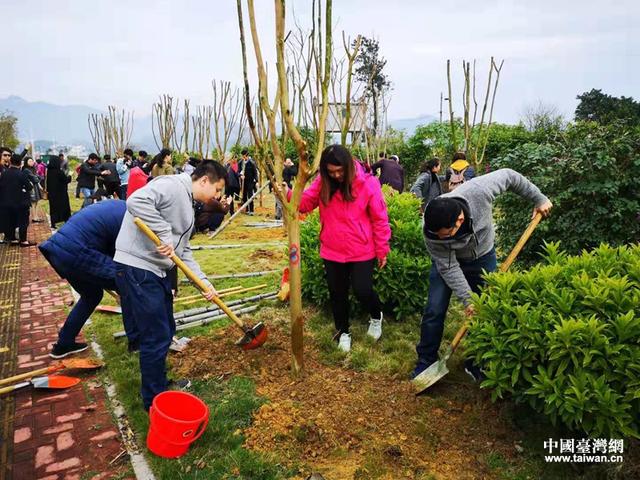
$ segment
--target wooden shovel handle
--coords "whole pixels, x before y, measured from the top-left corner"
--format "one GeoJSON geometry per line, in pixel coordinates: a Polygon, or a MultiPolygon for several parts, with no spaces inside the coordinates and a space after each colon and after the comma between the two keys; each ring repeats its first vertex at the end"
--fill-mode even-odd
{"type": "Polygon", "coordinates": [[[0,388],[0,395],[11,392],[15,390],[29,386],[31,384],[30,380],[25,382],[20,383],[13,385],[11,385],[7,387],[0,388]]]}
{"type": "Polygon", "coordinates": [[[15,382],[21,380],[28,379],[32,377],[55,372],[64,368],[64,366],[60,364],[52,365],[36,370],[12,376],[4,379],[0,379],[0,385],[3,385],[15,382]]]}
{"type": "MultiPolygon", "coordinates": [[[[508,270],[519,254],[542,218],[542,214],[538,212],[531,221],[510,253],[503,263],[501,265],[499,269],[502,273],[508,270]]],[[[468,330],[469,322],[465,321],[456,334],[451,344],[452,351],[455,351],[460,342],[468,330]]]]}
{"type": "MultiPolygon", "coordinates": [[[[208,285],[203,282],[177,255],[173,254],[169,257],[183,272],[203,293],[209,290],[208,285]]],[[[231,320],[244,330],[246,330],[245,326],[241,320],[215,295],[212,300],[231,320]]],[[[140,218],[134,218],[134,222],[152,242],[158,246],[163,245],[160,239],[140,218]]]]}
{"type": "Polygon", "coordinates": [[[469,322],[465,320],[464,324],[463,324],[457,332],[451,344],[451,348],[452,352],[455,351],[467,331],[469,326],[469,322]]]}
{"type": "Polygon", "coordinates": [[[501,272],[505,272],[508,270],[519,254],[535,229],[538,225],[542,218],[542,214],[538,212],[531,221],[510,253],[503,263],[501,264],[500,269],[501,272]]]}
{"type": "Polygon", "coordinates": [[[120,304],[121,306],[121,302],[119,294],[112,290],[106,289],[105,290],[106,292],[115,299],[119,306],[120,304]]]}

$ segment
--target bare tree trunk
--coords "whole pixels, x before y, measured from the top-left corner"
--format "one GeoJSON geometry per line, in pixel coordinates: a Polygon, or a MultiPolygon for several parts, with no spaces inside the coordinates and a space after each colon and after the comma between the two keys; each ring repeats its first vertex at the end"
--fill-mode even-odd
{"type": "Polygon", "coordinates": [[[496,73],[496,77],[493,92],[491,103],[489,118],[487,126],[487,133],[486,133],[482,148],[482,153],[477,163],[480,165],[483,163],[491,127],[493,111],[499,81],[501,70],[504,64],[504,60],[502,60],[498,68],[492,58],[492,68],[495,68],[496,73]]]}
{"type": "Polygon", "coordinates": [[[95,150],[95,153],[100,156],[102,155],[102,122],[99,114],[89,114],[88,119],[88,124],[90,133],[95,150]]]}
{"type": "MultiPolygon", "coordinates": [[[[290,201],[280,187],[274,189],[285,210],[284,217],[289,239],[290,259],[290,307],[291,321],[292,375],[299,376],[304,368],[303,322],[301,288],[300,253],[300,230],[298,213],[302,192],[310,174],[309,158],[307,145],[296,126],[290,104],[288,90],[288,70],[285,63],[285,0],[274,0],[275,7],[277,71],[278,84],[274,105],[269,104],[267,85],[267,75],[255,21],[254,0],[247,0],[250,28],[258,71],[260,116],[265,115],[267,124],[267,131],[271,144],[272,158],[265,156],[260,160],[270,181],[278,187],[282,181],[283,152],[278,140],[276,121],[279,109],[281,118],[286,127],[287,134],[292,138],[300,159],[299,171],[290,201]]],[[[325,27],[324,50],[321,33],[309,40],[319,47],[314,47],[314,56],[317,75],[316,81],[317,97],[322,99],[322,107],[319,111],[319,118],[312,116],[318,127],[318,147],[315,153],[313,168],[317,167],[324,143],[326,118],[328,113],[328,92],[332,59],[331,36],[331,14],[332,0],[327,0],[325,10],[325,27]],[[325,57],[318,55],[318,49],[323,49],[325,57]]],[[[241,40],[244,52],[244,40],[241,5],[238,0],[238,11],[241,40]]],[[[252,131],[256,145],[260,150],[263,144],[254,124],[252,131]]],[[[246,55],[242,54],[245,77],[245,98],[248,99],[248,83],[246,73],[246,55]]],[[[318,13],[317,24],[322,25],[321,7],[318,13]]],[[[316,23],[314,2],[313,22],[316,23]]],[[[248,117],[251,111],[247,110],[248,117]]]]}
{"type": "Polygon", "coordinates": [[[477,135],[478,139],[476,143],[473,158],[477,159],[476,160],[476,164],[478,164],[477,158],[479,158],[478,154],[480,151],[480,146],[483,133],[484,129],[484,124],[485,116],[488,105],[488,101],[491,90],[492,79],[494,60],[491,56],[490,65],[490,69],[488,77],[487,86],[480,122],[477,135]]]}
{"type": "Polygon", "coordinates": [[[341,145],[346,146],[347,135],[350,129],[351,117],[351,93],[352,87],[353,67],[360,48],[362,36],[358,34],[353,50],[351,50],[345,38],[344,31],[343,34],[343,42],[348,62],[346,78],[345,116],[341,131],[341,145]]]}
{"type": "Polygon", "coordinates": [[[124,110],[119,110],[114,106],[108,106],[108,112],[107,116],[103,116],[104,127],[106,130],[105,134],[109,137],[110,151],[112,146],[115,150],[117,156],[119,157],[123,155],[124,150],[129,144],[133,129],[133,112],[127,112],[124,110]]]}
{"type": "Polygon", "coordinates": [[[450,65],[450,61],[448,58],[447,63],[447,72],[448,94],[448,98],[450,119],[451,139],[451,145],[454,152],[457,150],[457,144],[455,128],[455,123],[453,107],[452,95],[451,78],[450,65]]]}
{"type": "Polygon", "coordinates": [[[470,125],[470,95],[471,91],[470,72],[470,63],[463,60],[464,88],[463,98],[464,112],[463,125],[464,123],[464,151],[466,152],[469,147],[470,143],[471,130],[470,125]]]}
{"type": "Polygon", "coordinates": [[[162,95],[157,103],[154,103],[152,107],[152,131],[156,145],[158,149],[167,148],[171,148],[171,143],[175,138],[176,127],[179,113],[177,104],[171,96],[167,95],[162,95]]]}

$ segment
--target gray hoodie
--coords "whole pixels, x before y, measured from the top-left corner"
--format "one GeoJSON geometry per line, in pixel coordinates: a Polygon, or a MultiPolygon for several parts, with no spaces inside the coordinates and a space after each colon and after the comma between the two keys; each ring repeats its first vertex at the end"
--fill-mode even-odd
{"type": "Polygon", "coordinates": [[[530,201],[537,207],[548,201],[547,197],[531,182],[521,174],[511,169],[501,169],[491,173],[478,177],[464,183],[453,191],[441,196],[462,200],[468,209],[470,220],[470,232],[463,236],[441,240],[432,235],[425,235],[426,246],[439,273],[446,283],[465,306],[469,305],[471,298],[471,289],[460,267],[459,261],[472,261],[490,252],[494,247],[495,235],[492,211],[493,202],[496,196],[506,191],[511,191],[530,201]]]}
{"type": "Polygon", "coordinates": [[[115,261],[152,272],[163,279],[167,271],[173,267],[173,262],[167,257],[157,253],[155,244],[134,224],[134,217],[138,217],[148,225],[151,230],[155,232],[164,244],[171,244],[177,256],[182,259],[195,274],[209,285],[211,285],[193,257],[189,242],[190,236],[194,226],[194,217],[192,183],[191,177],[187,174],[161,176],[154,179],[144,187],[137,190],[127,200],[127,210],[116,241],[115,261]]]}

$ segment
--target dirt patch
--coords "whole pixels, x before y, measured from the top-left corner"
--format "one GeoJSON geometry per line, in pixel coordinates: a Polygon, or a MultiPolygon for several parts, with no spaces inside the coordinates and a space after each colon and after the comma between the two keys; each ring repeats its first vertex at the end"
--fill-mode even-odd
{"type": "Polygon", "coordinates": [[[285,230],[281,227],[273,228],[264,228],[240,227],[233,232],[233,239],[250,239],[254,243],[285,240],[287,237],[285,230]]]}
{"type": "Polygon", "coordinates": [[[306,336],[305,377],[294,381],[290,375],[290,361],[288,328],[270,324],[270,338],[261,349],[242,353],[233,343],[240,334],[236,328],[221,331],[212,336],[195,338],[186,353],[174,356],[173,367],[181,376],[224,379],[232,375],[246,375],[256,380],[258,393],[270,400],[255,413],[252,425],[245,430],[246,448],[275,454],[282,462],[292,465],[304,464],[309,468],[324,474],[328,480],[381,478],[385,479],[426,478],[429,473],[443,479],[463,479],[492,478],[492,473],[486,463],[487,454],[498,454],[507,460],[517,455],[513,443],[519,436],[500,420],[499,407],[488,402],[474,386],[444,384],[434,388],[430,397],[415,397],[408,381],[398,381],[384,376],[364,373],[320,363],[312,337],[306,336]]]}
{"type": "Polygon", "coordinates": [[[253,260],[263,259],[274,260],[280,260],[285,256],[281,251],[277,251],[264,249],[259,248],[253,252],[249,257],[253,260]]]}

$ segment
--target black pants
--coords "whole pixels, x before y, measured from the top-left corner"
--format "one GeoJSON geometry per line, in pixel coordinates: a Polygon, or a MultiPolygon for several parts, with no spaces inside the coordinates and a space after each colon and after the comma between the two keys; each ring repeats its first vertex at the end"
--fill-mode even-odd
{"type": "MultiPolygon", "coordinates": [[[[256,190],[255,184],[252,180],[251,182],[246,182],[242,197],[242,204],[246,203],[249,198],[254,194],[256,190]]],[[[254,213],[254,201],[252,200],[247,207],[245,211],[248,213],[254,213]]]]}
{"type": "Polygon", "coordinates": [[[29,206],[13,205],[5,205],[4,207],[5,213],[4,228],[5,240],[6,242],[15,241],[15,228],[19,229],[19,237],[20,242],[27,242],[27,231],[29,224],[29,212],[30,208],[29,206]]]}
{"type": "Polygon", "coordinates": [[[349,333],[349,290],[351,285],[356,297],[369,312],[372,318],[381,318],[381,303],[373,287],[373,271],[377,260],[373,259],[368,261],[341,263],[324,260],[325,272],[328,284],[333,315],[336,329],[340,333],[349,333]]]}
{"type": "Polygon", "coordinates": [[[116,194],[120,199],[126,199],[120,197],[121,193],[121,187],[119,183],[111,182],[105,182],[104,184],[107,195],[108,196],[113,198],[116,194]]]}
{"type": "Polygon", "coordinates": [[[237,199],[236,197],[239,197],[240,189],[241,188],[230,187],[232,188],[228,188],[225,192],[225,196],[231,196],[232,200],[230,204],[229,212],[232,216],[234,214],[235,208],[234,204],[237,199]]]}

